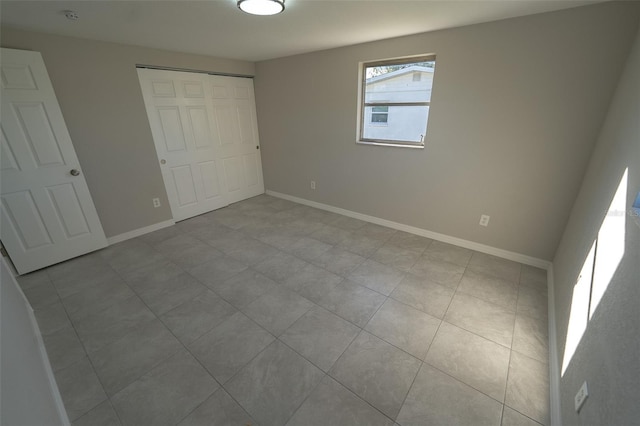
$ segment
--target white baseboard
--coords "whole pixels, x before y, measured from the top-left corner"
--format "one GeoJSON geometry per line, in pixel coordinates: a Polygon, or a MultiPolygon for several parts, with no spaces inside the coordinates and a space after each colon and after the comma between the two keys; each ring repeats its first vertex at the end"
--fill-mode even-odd
{"type": "Polygon", "coordinates": [[[551,262],[521,254],[454,237],[415,227],[363,214],[340,208],[269,190],[265,194],[328,211],[361,220],[398,230],[429,238],[462,247],[532,266],[544,269],[548,269],[551,265],[551,262]]]}
{"type": "Polygon", "coordinates": [[[549,351],[549,375],[550,397],[550,422],[551,426],[558,426],[562,424],[561,416],[560,383],[560,372],[558,358],[558,348],[556,336],[555,301],[554,290],[554,285],[553,264],[547,270],[548,312],[548,329],[549,351]]]}
{"type": "Polygon", "coordinates": [[[157,223],[152,225],[137,229],[121,234],[111,237],[107,238],[108,244],[111,245],[134,238],[138,237],[142,235],[162,229],[170,226],[175,225],[174,219],[166,221],[157,223]]]}

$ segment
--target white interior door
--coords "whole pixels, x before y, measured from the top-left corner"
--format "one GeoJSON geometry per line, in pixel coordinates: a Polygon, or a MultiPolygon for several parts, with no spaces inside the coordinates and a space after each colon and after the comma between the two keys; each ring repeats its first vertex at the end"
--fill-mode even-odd
{"type": "Polygon", "coordinates": [[[209,76],[210,80],[214,115],[217,125],[219,150],[219,157],[222,163],[227,187],[226,199],[232,203],[264,193],[264,187],[259,146],[253,79],[223,76],[209,76]]]}
{"type": "Polygon", "coordinates": [[[174,220],[183,220],[227,205],[222,164],[216,155],[217,133],[212,117],[212,109],[208,87],[208,75],[203,74],[158,70],[138,69],[142,90],[156,148],[174,220]]]}
{"type": "Polygon", "coordinates": [[[40,53],[2,48],[1,53],[1,96],[0,145],[1,187],[0,237],[18,272],[22,274],[66,260],[106,246],[107,242],[76,155],[58,103],[40,53]]]}
{"type": "Polygon", "coordinates": [[[247,78],[212,76],[206,74],[161,70],[138,69],[141,86],[162,173],[174,219],[183,220],[259,194],[264,192],[253,87],[253,81],[247,78]]]}

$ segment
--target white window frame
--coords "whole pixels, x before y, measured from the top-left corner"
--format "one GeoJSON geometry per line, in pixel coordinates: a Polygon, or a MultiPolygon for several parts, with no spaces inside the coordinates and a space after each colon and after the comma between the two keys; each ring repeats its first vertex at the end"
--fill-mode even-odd
{"type": "MultiPolygon", "coordinates": [[[[400,147],[423,149],[426,137],[426,133],[419,142],[413,141],[404,141],[368,138],[364,138],[365,118],[365,111],[367,107],[382,106],[392,107],[393,106],[431,106],[431,101],[421,102],[365,102],[366,96],[366,68],[387,65],[400,65],[417,62],[436,61],[436,54],[430,54],[428,55],[423,55],[367,62],[361,62],[359,65],[359,81],[358,104],[357,144],[400,147]]],[[[427,125],[428,117],[428,113],[424,124],[427,125]]]]}

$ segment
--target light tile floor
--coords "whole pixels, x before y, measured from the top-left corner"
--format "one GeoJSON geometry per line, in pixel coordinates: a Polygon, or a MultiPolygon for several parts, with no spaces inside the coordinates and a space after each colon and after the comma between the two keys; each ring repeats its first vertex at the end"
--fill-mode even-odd
{"type": "Polygon", "coordinates": [[[68,414],[74,425],[394,425],[548,425],[548,360],[546,271],[436,241],[263,195],[20,278],[19,282],[34,309],[68,414]]]}

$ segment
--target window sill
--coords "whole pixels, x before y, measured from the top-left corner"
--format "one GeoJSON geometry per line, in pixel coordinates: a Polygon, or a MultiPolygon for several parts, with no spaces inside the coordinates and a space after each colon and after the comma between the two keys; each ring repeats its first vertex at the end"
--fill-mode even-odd
{"type": "Polygon", "coordinates": [[[407,148],[420,149],[424,149],[424,144],[406,143],[399,142],[395,143],[380,141],[360,140],[356,140],[356,144],[366,145],[383,146],[390,147],[407,148]]]}

